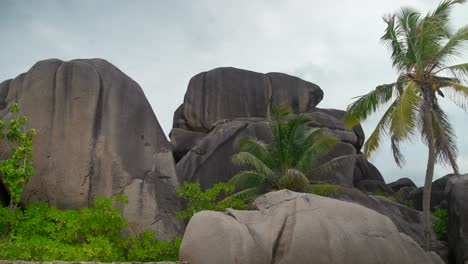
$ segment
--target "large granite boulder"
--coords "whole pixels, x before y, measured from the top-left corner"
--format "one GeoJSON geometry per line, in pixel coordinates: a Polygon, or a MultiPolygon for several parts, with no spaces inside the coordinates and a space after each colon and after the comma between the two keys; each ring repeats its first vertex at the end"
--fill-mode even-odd
{"type": "MultiPolygon", "coordinates": [[[[409,236],[413,239],[422,247],[424,246],[424,217],[422,212],[390,200],[385,197],[377,195],[368,195],[354,188],[339,188],[337,192],[333,193],[330,197],[344,201],[356,203],[373,210],[388,217],[395,224],[399,231],[409,236]]],[[[432,230],[431,233],[432,241],[431,239],[432,250],[436,251],[445,261],[447,258],[447,248],[445,244],[437,239],[435,234],[432,230]]],[[[437,220],[433,216],[432,221],[437,220]]]]}
{"type": "MultiPolygon", "coordinates": [[[[444,208],[446,205],[447,196],[446,191],[445,192],[447,183],[451,178],[455,176],[455,174],[448,174],[443,177],[436,180],[432,183],[431,196],[431,201],[430,203],[431,207],[432,212],[433,211],[440,207],[444,208]]],[[[422,211],[423,187],[420,187],[410,192],[408,199],[411,200],[413,205],[415,209],[422,211]]]]}
{"type": "MultiPolygon", "coordinates": [[[[242,168],[235,167],[229,160],[234,153],[232,145],[237,138],[247,135],[257,137],[266,142],[270,141],[267,120],[272,104],[285,106],[293,113],[305,114],[313,119],[309,127],[324,127],[331,133],[342,140],[332,152],[321,158],[321,164],[342,155],[354,155],[358,153],[364,141],[364,133],[360,125],[352,129],[348,129],[344,126],[342,121],[345,111],[333,109],[322,109],[315,107],[323,97],[323,91],[316,85],[293,76],[280,73],[270,73],[264,74],[233,68],[216,68],[216,69],[198,74],[191,79],[182,105],[175,111],[173,121],[173,128],[170,135],[172,144],[174,145],[178,176],[183,180],[200,182],[204,189],[221,180],[228,180],[242,168]],[[258,125],[262,132],[258,136],[258,125]]],[[[319,178],[313,180],[328,181],[347,186],[353,186],[353,172],[355,168],[356,158],[351,158],[342,162],[331,176],[319,178]]],[[[382,177],[382,186],[386,186],[382,177]]]]}
{"type": "Polygon", "coordinates": [[[395,192],[399,191],[401,189],[406,187],[415,188],[417,187],[413,181],[411,179],[407,178],[401,178],[394,182],[388,184],[389,187],[395,192]]]}
{"type": "Polygon", "coordinates": [[[251,211],[240,211],[228,209],[225,213],[206,211],[195,214],[188,224],[180,250],[179,256],[181,260],[194,264],[229,263],[257,264],[268,263],[347,263],[372,264],[385,263],[412,264],[443,263],[439,256],[432,252],[425,252],[413,239],[399,231],[389,218],[359,205],[310,194],[296,193],[286,190],[261,195],[254,204],[257,210],[251,211]]]}
{"type": "Polygon", "coordinates": [[[290,110],[296,113],[310,112],[323,98],[323,92],[317,85],[282,73],[271,73],[265,74],[228,67],[223,67],[201,73],[191,78],[183,103],[176,112],[174,118],[174,127],[196,131],[207,132],[213,129],[213,124],[219,120],[243,117],[267,117],[271,104],[287,106],[290,110]]]}
{"type": "Polygon", "coordinates": [[[132,232],[139,233],[145,229],[157,230],[161,238],[169,238],[180,233],[181,223],[175,218],[174,213],[180,207],[171,189],[178,185],[171,145],[167,140],[142,90],[137,83],[107,61],[99,59],[73,60],[66,62],[55,59],[38,62],[27,72],[0,85],[0,118],[7,118],[8,105],[15,101],[21,106],[21,113],[29,117],[29,126],[36,128],[38,133],[34,140],[33,162],[36,172],[24,192],[23,203],[28,204],[38,201],[43,201],[61,208],[78,208],[91,205],[96,196],[128,195],[129,203],[121,207],[124,216],[128,221],[132,232]]]}
{"type": "Polygon", "coordinates": [[[219,123],[214,130],[205,137],[182,158],[176,165],[177,174],[182,181],[198,182],[203,189],[212,187],[216,183],[222,181],[226,182],[234,175],[238,172],[243,169],[231,163],[231,158],[235,153],[233,145],[238,138],[245,136],[253,136],[263,141],[271,140],[271,137],[268,123],[263,119],[249,118],[251,119],[240,119],[224,123],[219,123]]]}
{"type": "Polygon", "coordinates": [[[448,210],[448,235],[449,257],[450,263],[459,264],[463,264],[468,263],[468,174],[456,176],[450,178],[447,184],[448,210]]]}

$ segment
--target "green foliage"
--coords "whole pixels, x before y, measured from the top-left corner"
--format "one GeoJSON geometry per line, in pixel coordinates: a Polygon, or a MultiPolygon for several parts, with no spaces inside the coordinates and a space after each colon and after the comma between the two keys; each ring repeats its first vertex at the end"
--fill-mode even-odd
{"type": "Polygon", "coordinates": [[[381,190],[376,190],[378,191],[368,192],[368,194],[373,195],[381,196],[386,198],[394,202],[398,202],[398,201],[397,197],[396,197],[385,192],[381,190]]]}
{"type": "Polygon", "coordinates": [[[410,208],[414,208],[412,209],[416,208],[414,206],[414,204],[412,200],[405,200],[403,203],[404,205],[410,208]]]}
{"type": "MultiPolygon", "coordinates": [[[[24,186],[29,182],[30,177],[35,173],[31,163],[32,159],[32,140],[36,133],[34,129],[25,130],[25,126],[28,120],[26,116],[20,116],[17,118],[11,118],[7,123],[3,120],[0,120],[0,138],[9,150],[9,158],[0,161],[0,171],[2,175],[3,182],[9,191],[11,201],[10,202],[11,209],[15,208],[19,203],[21,199],[24,186]]],[[[10,115],[17,115],[19,112],[19,107],[17,103],[13,103],[9,109],[10,115]]]]}
{"type": "Polygon", "coordinates": [[[118,196],[109,199],[97,198],[95,199],[93,208],[84,207],[80,210],[60,210],[43,203],[37,203],[26,207],[24,211],[20,210],[10,210],[6,208],[0,208],[0,232],[8,231],[5,238],[0,241],[0,259],[9,260],[50,261],[91,261],[95,262],[136,261],[149,261],[176,260],[181,239],[177,238],[172,241],[164,242],[155,240],[156,233],[147,230],[139,238],[131,237],[127,238],[123,234],[127,224],[119,209],[112,205],[116,202],[126,202],[126,197],[118,196]]]}
{"type": "Polygon", "coordinates": [[[182,218],[188,222],[195,213],[205,210],[223,211],[228,208],[240,209],[244,207],[244,203],[241,199],[233,198],[221,199],[225,196],[234,192],[234,186],[230,184],[221,182],[214,185],[212,188],[202,191],[199,183],[194,183],[184,182],[182,189],[176,189],[175,191],[177,195],[186,201],[186,209],[175,214],[179,217],[182,218]]]}
{"type": "Polygon", "coordinates": [[[138,238],[130,238],[129,245],[131,245],[128,252],[127,261],[150,262],[154,262],[163,260],[168,261],[177,261],[179,248],[182,241],[182,237],[177,237],[170,241],[161,241],[155,240],[156,233],[152,231],[146,231],[138,238]]]}
{"type": "Polygon", "coordinates": [[[332,184],[328,184],[324,183],[325,184],[314,184],[310,185],[310,189],[309,192],[315,194],[322,196],[329,197],[333,196],[334,195],[338,192],[341,187],[337,185],[332,184]]]}
{"type": "Polygon", "coordinates": [[[267,144],[253,137],[245,137],[238,140],[234,146],[238,153],[232,157],[232,162],[237,165],[251,167],[251,170],[243,171],[233,176],[229,183],[233,184],[240,191],[231,196],[249,201],[253,200],[256,196],[273,190],[287,189],[298,192],[309,192],[309,177],[327,175],[343,160],[350,156],[339,157],[319,166],[318,159],[332,150],[339,141],[336,137],[329,135],[323,128],[311,128],[306,126],[313,120],[303,115],[292,115],[283,108],[272,106],[272,117],[269,121],[272,138],[272,144],[267,144]]]}
{"type": "Polygon", "coordinates": [[[445,209],[439,208],[431,214],[434,214],[432,215],[438,218],[438,220],[434,221],[432,226],[434,231],[435,231],[437,239],[442,240],[446,240],[448,236],[448,211],[445,209]]]}

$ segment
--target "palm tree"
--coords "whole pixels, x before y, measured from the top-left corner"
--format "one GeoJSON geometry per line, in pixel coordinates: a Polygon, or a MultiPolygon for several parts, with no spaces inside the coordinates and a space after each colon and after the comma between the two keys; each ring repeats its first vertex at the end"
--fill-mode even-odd
{"type": "Polygon", "coordinates": [[[329,135],[324,128],[311,128],[306,125],[313,120],[303,115],[293,116],[283,108],[272,106],[272,116],[269,123],[272,137],[272,144],[267,144],[253,137],[243,137],[235,143],[235,149],[239,152],[232,157],[233,164],[252,167],[254,169],[239,172],[229,181],[240,191],[232,196],[235,197],[250,200],[259,195],[270,191],[284,189],[300,192],[308,192],[310,185],[309,177],[316,175],[323,175],[331,171],[345,156],[333,159],[317,167],[317,159],[330,151],[340,141],[336,137],[329,135]]]}
{"type": "Polygon", "coordinates": [[[451,65],[452,61],[460,55],[461,49],[468,39],[468,25],[453,33],[449,27],[449,12],[455,4],[465,2],[465,0],[445,0],[440,3],[436,10],[423,16],[418,12],[408,8],[403,8],[397,13],[384,16],[387,27],[381,39],[389,47],[394,68],[398,71],[399,76],[395,82],[378,86],[372,91],[365,95],[359,97],[355,102],[348,106],[345,123],[348,127],[352,127],[364,120],[380,106],[388,102],[393,101],[388,107],[364,146],[364,153],[368,158],[379,146],[383,135],[390,135],[392,148],[395,161],[400,167],[404,162],[404,157],[399,148],[401,142],[412,137],[418,129],[424,142],[428,147],[428,158],[423,197],[423,208],[425,224],[424,232],[426,249],[430,249],[430,196],[435,162],[450,164],[453,169],[454,173],[458,175],[458,168],[456,163],[457,149],[454,130],[447,116],[438,103],[438,97],[447,97],[464,110],[468,110],[468,87],[462,84],[468,75],[468,63],[451,65]]]}

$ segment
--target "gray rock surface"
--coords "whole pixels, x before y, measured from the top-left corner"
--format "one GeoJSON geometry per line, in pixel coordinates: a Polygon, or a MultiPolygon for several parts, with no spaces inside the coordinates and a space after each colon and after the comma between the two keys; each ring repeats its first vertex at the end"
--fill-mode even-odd
{"type": "MultiPolygon", "coordinates": [[[[450,178],[454,177],[454,174],[448,174],[443,177],[436,180],[432,183],[431,196],[431,210],[433,211],[442,206],[444,201],[448,199],[445,191],[447,183],[450,178]]],[[[415,208],[418,210],[422,211],[422,209],[423,187],[419,187],[411,192],[408,199],[412,201],[415,208]]]]}
{"type": "Polygon", "coordinates": [[[316,85],[298,78],[281,73],[273,73],[265,74],[229,67],[223,67],[200,73],[190,80],[183,104],[175,112],[173,127],[204,132],[211,131],[215,122],[219,120],[243,117],[267,117],[271,103],[284,105],[294,112],[309,112],[320,102],[323,96],[322,90],[316,85]]]}
{"type": "Polygon", "coordinates": [[[418,244],[408,236],[400,232],[390,219],[374,211],[353,203],[344,202],[311,194],[302,194],[284,190],[260,196],[255,202],[256,211],[240,211],[229,209],[225,213],[209,211],[205,211],[195,214],[188,224],[180,250],[179,258],[192,264],[231,263],[255,264],[270,263],[325,263],[329,264],[340,263],[378,264],[382,263],[409,264],[444,263],[436,254],[424,252],[418,244]]]}
{"type": "Polygon", "coordinates": [[[448,209],[448,216],[449,220],[448,227],[448,235],[449,257],[450,263],[459,264],[463,264],[468,263],[468,174],[463,174],[465,175],[455,176],[450,178],[447,183],[448,209]]]}
{"type": "Polygon", "coordinates": [[[130,203],[122,206],[123,215],[128,220],[131,232],[138,233],[147,228],[159,231],[160,238],[168,238],[180,233],[181,223],[173,216],[179,205],[171,189],[179,185],[176,175],[171,145],[167,140],[142,90],[137,83],[107,61],[98,59],[75,60],[66,62],[55,59],[38,62],[27,72],[10,81],[0,84],[0,118],[7,116],[7,106],[16,100],[20,104],[22,114],[29,116],[29,125],[39,132],[34,140],[34,164],[36,172],[25,191],[23,202],[27,204],[38,201],[43,201],[61,208],[78,208],[91,205],[92,201],[96,196],[127,195],[130,203]]]}
{"type": "MultiPolygon", "coordinates": [[[[413,239],[422,247],[424,246],[424,229],[423,214],[419,211],[390,200],[382,196],[374,195],[367,195],[360,191],[354,188],[339,188],[341,189],[330,197],[344,201],[356,203],[373,210],[388,217],[395,224],[399,231],[409,236],[413,239]]],[[[438,253],[446,261],[448,253],[446,245],[442,242],[436,239],[436,235],[432,231],[432,249],[438,253]]],[[[436,220],[434,217],[432,221],[436,220]]]]}
{"type": "Polygon", "coordinates": [[[388,187],[385,183],[385,182],[373,180],[362,180],[364,181],[359,181],[355,186],[355,187],[364,192],[371,193],[375,193],[380,194],[384,193],[390,195],[394,193],[393,190],[388,187]]]}
{"type": "Polygon", "coordinates": [[[262,119],[255,119],[243,120],[241,119],[217,125],[215,129],[206,136],[179,161],[176,166],[177,174],[182,181],[199,182],[203,189],[212,187],[216,183],[222,181],[227,181],[235,174],[243,169],[232,164],[230,159],[234,153],[233,145],[237,138],[249,135],[254,136],[264,141],[268,141],[271,137],[268,124],[262,119]]]}
{"type": "Polygon", "coordinates": [[[410,187],[415,188],[417,187],[413,181],[411,179],[407,178],[401,178],[394,182],[388,184],[388,185],[392,190],[396,192],[402,188],[406,187],[410,187]]]}
{"type": "Polygon", "coordinates": [[[177,162],[188,152],[193,148],[200,142],[202,138],[206,136],[206,133],[199,132],[195,132],[179,128],[173,128],[170,133],[169,137],[174,147],[173,151],[174,153],[174,157],[177,162]]]}
{"type": "Polygon", "coordinates": [[[336,109],[324,109],[315,107],[312,111],[312,117],[316,119],[322,126],[326,126],[335,131],[339,131],[346,132],[348,137],[353,137],[353,140],[348,142],[355,146],[356,150],[360,151],[365,141],[365,135],[361,125],[359,125],[353,128],[352,131],[355,135],[353,136],[347,133],[352,132],[346,128],[342,122],[344,117],[345,111],[336,109]]]}

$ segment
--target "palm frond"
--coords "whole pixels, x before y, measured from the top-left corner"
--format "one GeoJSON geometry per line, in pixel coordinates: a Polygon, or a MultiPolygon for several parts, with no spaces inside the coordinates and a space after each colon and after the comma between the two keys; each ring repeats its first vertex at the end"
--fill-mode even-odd
{"type": "Polygon", "coordinates": [[[252,188],[258,186],[262,180],[264,180],[265,176],[255,171],[241,171],[232,177],[228,182],[229,183],[233,185],[238,189],[242,190],[252,188]]]}
{"type": "Polygon", "coordinates": [[[403,7],[400,11],[396,16],[397,21],[397,25],[396,29],[400,34],[404,36],[404,40],[406,44],[406,49],[407,67],[416,64],[417,59],[415,51],[416,49],[416,45],[417,31],[420,17],[420,13],[410,8],[403,7]]]}
{"type": "Polygon", "coordinates": [[[306,192],[309,188],[309,180],[301,171],[293,169],[288,169],[286,175],[284,175],[279,179],[278,184],[279,188],[282,189],[288,189],[292,191],[301,192],[306,192]]]}
{"type": "Polygon", "coordinates": [[[458,174],[458,167],[456,161],[458,150],[456,142],[456,136],[453,128],[448,119],[448,117],[438,104],[434,104],[432,111],[433,125],[433,129],[435,140],[435,144],[437,157],[439,162],[444,163],[451,165],[453,169],[455,174],[458,174]]]}
{"type": "Polygon", "coordinates": [[[256,138],[249,136],[245,136],[237,140],[234,144],[234,148],[236,152],[246,152],[250,153],[255,156],[267,165],[271,165],[271,157],[270,153],[268,149],[268,145],[262,141],[256,138]]]}
{"type": "Polygon", "coordinates": [[[307,149],[299,160],[296,164],[295,168],[305,173],[309,173],[313,167],[316,160],[320,157],[326,154],[332,150],[340,140],[332,135],[324,134],[307,149]]]}
{"type": "Polygon", "coordinates": [[[400,96],[397,101],[396,107],[392,114],[392,121],[390,126],[390,130],[392,135],[396,141],[400,141],[405,139],[413,134],[414,129],[416,126],[417,117],[416,114],[418,108],[421,102],[421,99],[417,93],[418,87],[414,81],[410,81],[404,91],[400,96]]]}
{"type": "Polygon", "coordinates": [[[310,146],[320,138],[324,133],[324,128],[313,128],[309,130],[308,130],[305,141],[306,146],[310,146]]]}
{"type": "Polygon", "coordinates": [[[395,109],[398,101],[396,99],[389,107],[380,120],[372,133],[369,137],[364,145],[364,155],[368,158],[370,158],[371,154],[376,150],[379,148],[382,134],[386,136],[388,128],[391,123],[391,118],[395,109]]]}
{"type": "Polygon", "coordinates": [[[455,104],[461,108],[466,111],[468,111],[468,87],[458,83],[450,81],[446,81],[441,83],[441,85],[448,96],[449,99],[455,104]]]}
{"type": "Polygon", "coordinates": [[[252,201],[259,194],[256,187],[251,188],[247,189],[235,193],[225,198],[223,201],[225,200],[232,199],[240,199],[246,201],[252,201]]]}
{"type": "Polygon", "coordinates": [[[401,32],[396,30],[395,21],[395,15],[387,15],[382,18],[387,25],[385,32],[381,39],[390,50],[392,52],[391,56],[393,65],[398,71],[404,69],[407,64],[407,59],[405,55],[405,51],[406,47],[404,43],[401,42],[401,32]]]}
{"type": "Polygon", "coordinates": [[[453,56],[457,56],[461,54],[461,49],[460,51],[461,45],[462,45],[468,41],[468,25],[465,26],[460,28],[456,33],[451,36],[446,44],[440,49],[439,53],[435,56],[435,60],[441,62],[443,66],[443,62],[449,61],[453,56]]]}
{"type": "Polygon", "coordinates": [[[459,64],[446,67],[442,68],[438,71],[433,74],[436,74],[442,70],[446,70],[450,71],[455,78],[460,80],[468,78],[468,63],[462,63],[464,64],[459,64]]]}
{"type": "Polygon", "coordinates": [[[258,158],[252,154],[248,152],[240,152],[232,156],[231,160],[234,164],[239,165],[246,165],[254,167],[257,172],[263,175],[267,175],[272,174],[272,170],[264,163],[258,158]]]}
{"type": "Polygon", "coordinates": [[[378,86],[372,91],[365,95],[358,97],[358,100],[349,105],[343,119],[344,124],[348,128],[352,128],[359,124],[362,121],[366,119],[369,115],[377,110],[379,106],[389,101],[393,96],[396,83],[391,83],[378,86]]]}
{"type": "Polygon", "coordinates": [[[328,176],[339,167],[343,165],[345,162],[349,162],[351,160],[356,161],[356,159],[363,159],[363,156],[358,154],[353,154],[355,155],[345,155],[334,158],[329,161],[324,163],[319,166],[315,167],[310,173],[311,178],[312,177],[323,177],[328,176]]]}
{"type": "Polygon", "coordinates": [[[404,156],[402,153],[399,145],[401,140],[396,138],[392,136],[391,139],[391,143],[392,153],[396,164],[400,167],[404,166],[403,165],[406,161],[404,156]]]}

